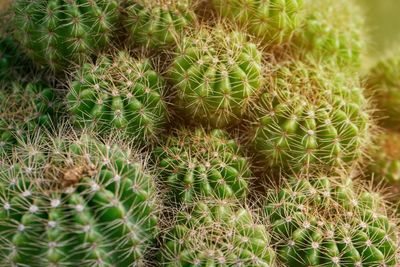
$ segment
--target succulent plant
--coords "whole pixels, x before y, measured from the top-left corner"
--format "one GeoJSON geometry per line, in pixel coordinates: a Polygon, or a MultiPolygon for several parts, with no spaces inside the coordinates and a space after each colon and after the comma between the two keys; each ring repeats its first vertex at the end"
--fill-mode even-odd
{"type": "Polygon", "coordinates": [[[55,120],[60,110],[60,102],[54,89],[40,82],[32,82],[25,85],[16,83],[15,83],[6,90],[0,91],[0,154],[4,155],[10,152],[17,143],[19,139],[24,139],[25,136],[39,127],[46,127],[50,128],[56,123],[55,120]]]}
{"type": "Polygon", "coordinates": [[[375,179],[382,180],[393,185],[400,185],[400,133],[392,131],[387,131],[381,134],[377,139],[377,146],[371,151],[372,161],[369,167],[371,174],[373,174],[375,179]]]}
{"type": "Polygon", "coordinates": [[[275,167],[281,167],[287,171],[299,172],[304,171],[308,172],[314,169],[328,169],[334,167],[346,167],[351,165],[359,159],[370,139],[371,122],[368,103],[364,96],[358,80],[338,71],[337,68],[314,64],[306,64],[299,61],[282,62],[272,68],[270,75],[270,82],[256,104],[252,116],[253,123],[249,135],[255,151],[262,163],[275,167]]]}
{"type": "Polygon", "coordinates": [[[164,97],[165,89],[165,83],[161,76],[154,70],[149,59],[144,58],[134,59],[125,51],[120,51],[114,56],[103,55],[99,57],[95,63],[86,63],[75,75],[67,97],[70,110],[77,124],[83,127],[91,125],[101,132],[109,132],[116,129],[142,143],[154,141],[168,120],[168,116],[166,108],[166,101],[164,97]]]}
{"type": "Polygon", "coordinates": [[[15,15],[13,21],[15,36],[22,46],[29,57],[38,65],[47,66],[56,71],[62,71],[74,64],[84,62],[89,56],[110,45],[112,35],[115,30],[118,19],[118,1],[114,0],[86,0],[80,1],[60,0],[17,0],[13,5],[15,15]]]}
{"type": "Polygon", "coordinates": [[[214,130],[208,133],[200,127],[195,130],[183,129],[177,130],[164,142],[163,146],[158,147],[154,152],[155,158],[159,167],[160,173],[172,198],[179,202],[190,202],[200,196],[215,197],[220,199],[231,198],[241,198],[247,195],[249,185],[249,181],[252,174],[249,168],[249,163],[242,153],[240,148],[235,140],[229,138],[228,134],[222,130],[214,130]]]}
{"type": "Polygon", "coordinates": [[[275,253],[270,244],[270,236],[266,228],[258,219],[252,210],[235,202],[226,201],[212,201],[200,200],[194,204],[184,205],[177,213],[172,225],[168,227],[161,239],[162,243],[160,251],[161,256],[160,261],[163,266],[270,266],[275,266],[275,253]]]}
{"type": "Polygon", "coordinates": [[[123,25],[127,33],[130,42],[139,45],[145,46],[155,50],[167,46],[175,45],[189,27],[195,23],[196,19],[196,15],[193,10],[193,1],[189,0],[127,0],[124,4],[123,25]]]}
{"type": "Polygon", "coordinates": [[[268,191],[264,205],[265,217],[270,224],[273,243],[277,248],[277,253],[282,262],[287,266],[395,266],[399,264],[397,257],[399,250],[398,229],[389,212],[390,208],[386,206],[381,196],[377,193],[369,191],[360,185],[355,186],[350,178],[332,179],[322,176],[291,181],[277,190],[272,189],[268,191]]]}
{"type": "Polygon", "coordinates": [[[212,3],[217,13],[223,17],[227,18],[233,22],[243,26],[253,35],[261,39],[265,44],[272,45],[281,44],[288,41],[293,34],[300,26],[305,18],[303,8],[303,0],[246,0],[212,0],[212,3]]]}
{"type": "Polygon", "coordinates": [[[3,161],[0,170],[0,266],[142,266],[145,261],[145,252],[154,239],[157,221],[157,210],[155,185],[151,174],[147,171],[141,156],[128,147],[116,145],[117,140],[104,144],[92,137],[87,135],[76,137],[42,135],[36,142],[24,144],[14,155],[13,159],[8,162],[3,161]]]}
{"type": "Polygon", "coordinates": [[[261,54],[256,45],[246,40],[246,36],[238,31],[228,31],[219,25],[212,29],[202,28],[196,33],[183,39],[176,56],[168,71],[169,77],[177,93],[175,103],[181,115],[188,119],[191,123],[207,125],[217,128],[238,123],[251,99],[261,86],[261,54]]]}
{"type": "Polygon", "coordinates": [[[368,92],[373,96],[378,108],[377,115],[381,118],[381,122],[384,127],[396,130],[400,130],[400,57],[400,53],[395,53],[381,60],[370,70],[366,79],[367,81],[368,92]]]}

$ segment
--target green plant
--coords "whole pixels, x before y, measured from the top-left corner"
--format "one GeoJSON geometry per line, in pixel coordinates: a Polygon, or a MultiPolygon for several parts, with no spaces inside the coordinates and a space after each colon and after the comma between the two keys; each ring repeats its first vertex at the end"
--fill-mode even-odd
{"type": "Polygon", "coordinates": [[[84,62],[89,56],[110,45],[112,34],[116,29],[116,25],[118,17],[118,1],[114,0],[87,0],[81,1],[59,0],[17,0],[13,5],[13,9],[15,13],[13,23],[15,36],[22,46],[29,57],[38,65],[47,66],[56,71],[62,71],[74,64],[84,62]]]}
{"type": "Polygon", "coordinates": [[[254,149],[263,163],[275,167],[281,167],[287,171],[297,172],[318,169],[331,168],[336,166],[345,167],[351,165],[359,159],[369,141],[371,124],[368,102],[363,95],[363,90],[356,78],[352,78],[334,68],[316,64],[306,64],[299,61],[289,61],[271,67],[272,71],[269,73],[270,81],[261,97],[256,103],[251,119],[253,121],[250,133],[250,139],[254,149]]]}
{"type": "Polygon", "coordinates": [[[248,160],[244,157],[236,141],[229,138],[228,134],[222,130],[215,130],[208,132],[200,128],[193,131],[186,129],[178,130],[168,137],[162,146],[158,147],[154,153],[161,175],[165,183],[167,190],[177,201],[189,202],[200,196],[213,196],[221,199],[228,198],[241,198],[247,195],[251,173],[248,160]]]}
{"type": "Polygon", "coordinates": [[[115,56],[101,55],[95,63],[85,63],[81,69],[75,74],[67,97],[70,110],[77,124],[83,127],[91,125],[101,132],[108,132],[112,130],[117,130],[143,143],[154,142],[168,120],[165,96],[165,82],[159,74],[155,72],[149,59],[144,58],[134,59],[125,51],[119,51],[115,56]]]}
{"type": "Polygon", "coordinates": [[[45,85],[40,82],[33,82],[25,85],[16,83],[5,90],[0,91],[0,154],[5,155],[9,153],[19,140],[23,140],[27,134],[32,132],[39,127],[46,127],[51,128],[55,122],[59,112],[60,106],[60,102],[54,89],[45,85]]]}
{"type": "Polygon", "coordinates": [[[193,1],[189,0],[129,0],[124,3],[123,25],[127,33],[130,42],[148,47],[154,49],[159,49],[163,47],[177,44],[179,39],[180,39],[186,30],[196,22],[196,15],[193,10],[193,1]]]}
{"type": "Polygon", "coordinates": [[[177,213],[175,218],[165,232],[161,237],[160,262],[166,266],[275,266],[275,253],[270,244],[270,237],[265,225],[264,227],[255,214],[247,207],[243,206],[236,202],[208,200],[201,200],[193,204],[183,206],[177,213]]]}
{"type": "Polygon", "coordinates": [[[157,221],[157,209],[155,185],[152,176],[146,169],[140,155],[127,146],[117,145],[118,139],[114,139],[105,144],[88,135],[67,137],[64,132],[64,136],[48,136],[42,135],[33,142],[27,143],[15,152],[13,159],[8,162],[2,162],[0,169],[0,266],[141,266],[145,261],[146,250],[154,240],[157,221]]]}
{"type": "Polygon", "coordinates": [[[350,178],[346,177],[332,179],[325,176],[317,176],[291,181],[276,190],[270,189],[267,194],[264,206],[265,217],[270,224],[273,238],[273,244],[276,245],[279,257],[286,266],[395,266],[399,264],[397,257],[399,251],[398,228],[390,217],[389,208],[378,193],[371,192],[359,184],[355,185],[350,178]]]}
{"type": "Polygon", "coordinates": [[[202,28],[192,35],[184,38],[168,71],[168,75],[177,93],[175,103],[179,113],[192,122],[198,124],[208,125],[218,128],[237,123],[245,112],[250,100],[261,87],[261,54],[254,43],[247,41],[245,35],[237,31],[227,31],[220,25],[212,29],[202,28]]]}

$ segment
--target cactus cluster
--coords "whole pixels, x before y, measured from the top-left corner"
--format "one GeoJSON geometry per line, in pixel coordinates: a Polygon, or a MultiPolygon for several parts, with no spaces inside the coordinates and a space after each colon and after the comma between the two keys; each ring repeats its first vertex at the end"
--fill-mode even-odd
{"type": "Polygon", "coordinates": [[[175,133],[168,137],[164,144],[155,150],[155,158],[160,170],[160,174],[172,196],[177,201],[190,202],[200,196],[215,197],[220,199],[231,198],[242,198],[247,194],[251,177],[250,165],[236,141],[230,138],[226,132],[222,130],[214,130],[208,133],[200,127],[193,131],[186,129],[177,130],[175,133]]]}
{"type": "Polygon", "coordinates": [[[7,87],[17,76],[20,81],[25,80],[25,76],[28,76],[30,71],[28,66],[30,64],[22,53],[12,37],[10,36],[2,36],[0,32],[0,88],[7,87]]]}
{"type": "Polygon", "coordinates": [[[85,63],[74,76],[67,97],[71,113],[77,123],[83,127],[91,125],[101,132],[106,132],[114,129],[134,138],[139,142],[153,142],[168,121],[166,108],[165,89],[165,81],[154,69],[150,60],[146,58],[132,58],[127,51],[120,51],[115,55],[102,55],[93,63],[85,63]]]}
{"type": "Polygon", "coordinates": [[[128,147],[104,144],[90,136],[70,137],[47,136],[48,141],[42,139],[35,143],[27,143],[13,155],[13,159],[7,162],[3,162],[0,169],[0,265],[7,266],[138,266],[144,263],[146,250],[154,240],[157,221],[156,191],[153,177],[146,169],[140,157],[128,147]]]}

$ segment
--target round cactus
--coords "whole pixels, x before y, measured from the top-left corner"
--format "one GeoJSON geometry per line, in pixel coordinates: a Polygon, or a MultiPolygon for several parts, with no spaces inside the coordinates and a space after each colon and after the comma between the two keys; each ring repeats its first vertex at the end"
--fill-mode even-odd
{"type": "Polygon", "coordinates": [[[270,190],[267,194],[264,210],[266,218],[271,226],[271,233],[273,237],[273,243],[277,248],[277,253],[285,266],[338,266],[398,266],[399,243],[398,238],[399,230],[386,211],[390,209],[385,204],[379,194],[365,190],[361,185],[353,186],[351,179],[344,179],[340,182],[331,182],[335,180],[323,176],[298,180],[291,182],[277,190],[270,190]]]}
{"type": "Polygon", "coordinates": [[[109,46],[112,34],[115,30],[118,19],[118,1],[114,0],[87,0],[81,1],[59,0],[16,0],[13,6],[15,14],[13,23],[16,38],[25,50],[28,56],[32,59],[39,65],[47,66],[56,71],[61,71],[75,63],[81,63],[91,55],[104,47],[109,46]]]}
{"type": "Polygon", "coordinates": [[[125,4],[123,19],[123,25],[127,32],[129,40],[135,44],[145,46],[154,49],[158,49],[162,47],[173,45],[181,38],[184,33],[196,20],[196,16],[193,10],[193,4],[191,0],[128,0],[125,4]]]}
{"type": "Polygon", "coordinates": [[[210,134],[199,128],[194,131],[184,129],[178,130],[166,140],[163,146],[156,149],[154,153],[162,176],[171,195],[177,201],[191,202],[195,197],[202,196],[213,196],[221,199],[228,198],[240,198],[246,195],[249,185],[248,185],[251,174],[248,161],[241,152],[236,141],[229,138],[228,134],[221,130],[213,130],[210,134]]]}
{"type": "Polygon", "coordinates": [[[8,90],[0,91],[0,154],[5,154],[9,153],[14,145],[18,142],[16,138],[23,139],[25,135],[30,133],[39,127],[51,127],[55,121],[55,119],[60,107],[60,103],[56,94],[55,90],[41,83],[37,82],[38,83],[28,83],[27,85],[17,84],[13,84],[12,90],[8,90]]]}
{"type": "Polygon", "coordinates": [[[378,62],[369,72],[367,79],[367,86],[369,90],[369,93],[374,94],[374,99],[376,102],[378,110],[378,114],[382,119],[383,126],[396,130],[400,130],[400,53],[393,55],[378,62]]]}
{"type": "Polygon", "coordinates": [[[255,44],[247,41],[245,35],[235,31],[229,32],[218,26],[210,30],[203,28],[193,36],[184,38],[178,49],[178,53],[168,71],[170,79],[174,86],[177,93],[176,100],[176,105],[181,113],[192,123],[200,123],[218,128],[237,123],[243,115],[250,100],[261,86],[261,54],[255,44]]]}
{"type": "Polygon", "coordinates": [[[278,1],[274,0],[249,0],[212,0],[212,3],[216,11],[223,17],[227,18],[233,22],[243,26],[252,34],[259,38],[266,44],[271,45],[281,44],[288,41],[301,24],[304,19],[303,4],[303,0],[282,0],[278,1]]]}
{"type": "Polygon", "coordinates": [[[329,168],[338,166],[343,167],[351,165],[362,155],[364,148],[369,141],[370,119],[368,111],[368,104],[363,95],[363,90],[356,79],[351,79],[346,75],[339,72],[334,68],[292,61],[293,62],[285,62],[273,67],[271,74],[271,81],[257,103],[252,115],[254,123],[250,132],[250,138],[256,152],[263,163],[275,167],[279,167],[296,172],[309,171],[315,168],[329,168]]]}
{"type": "Polygon", "coordinates": [[[149,59],[134,59],[126,51],[119,51],[116,55],[111,57],[104,55],[99,57],[97,61],[93,64],[89,63],[84,64],[75,76],[75,80],[71,83],[70,90],[67,96],[71,113],[78,125],[83,126],[92,125],[101,132],[108,132],[112,130],[117,130],[131,137],[135,138],[140,142],[149,142],[154,141],[159,133],[163,128],[167,120],[166,102],[164,98],[165,83],[159,74],[154,71],[149,59]]]}
{"type": "Polygon", "coordinates": [[[382,179],[387,182],[394,185],[400,185],[400,133],[389,131],[380,135],[377,139],[378,140],[376,148],[371,153],[373,162],[372,162],[369,167],[371,173],[374,174],[374,178],[382,179]]]}
{"type": "Polygon", "coordinates": [[[249,208],[242,206],[238,203],[226,201],[206,201],[202,200],[194,204],[185,206],[178,211],[172,225],[167,229],[162,237],[162,245],[160,251],[160,261],[163,266],[265,266],[275,266],[275,253],[270,246],[270,237],[266,229],[249,208]]]}
{"type": "Polygon", "coordinates": [[[140,159],[129,147],[114,145],[105,145],[89,136],[71,138],[50,136],[48,142],[43,139],[39,143],[29,144],[18,150],[11,161],[0,165],[0,266],[143,266],[146,250],[153,241],[157,222],[154,182],[140,159]]]}
{"type": "Polygon", "coordinates": [[[310,1],[306,10],[307,15],[302,26],[297,31],[292,41],[293,45],[293,53],[302,56],[306,58],[311,57],[320,61],[333,63],[347,69],[358,68],[361,64],[361,57],[363,50],[366,46],[366,42],[363,30],[364,26],[363,14],[359,6],[352,0],[327,0],[323,1],[310,1]]]}

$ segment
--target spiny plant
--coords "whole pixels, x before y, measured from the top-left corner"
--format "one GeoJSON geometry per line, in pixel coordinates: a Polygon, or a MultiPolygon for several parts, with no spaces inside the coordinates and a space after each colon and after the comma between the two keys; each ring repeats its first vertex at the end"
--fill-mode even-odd
{"type": "Polygon", "coordinates": [[[36,136],[16,151],[11,161],[3,161],[0,167],[0,266],[143,266],[145,262],[145,254],[155,236],[157,220],[157,204],[155,184],[152,175],[148,171],[143,157],[128,146],[118,145],[118,138],[102,143],[90,135],[68,136],[64,133],[60,136],[47,136],[43,134],[36,136]]]}
{"type": "Polygon", "coordinates": [[[62,71],[74,64],[84,62],[89,56],[110,45],[112,35],[115,30],[118,19],[118,1],[114,0],[85,0],[81,1],[67,0],[16,0],[13,5],[14,15],[13,23],[15,36],[22,46],[27,54],[36,64],[49,67],[55,71],[62,71]]]}
{"type": "Polygon", "coordinates": [[[373,266],[398,266],[399,262],[397,256],[399,252],[399,230],[391,216],[390,209],[378,193],[370,191],[359,184],[355,184],[349,177],[337,177],[333,179],[317,175],[300,179],[290,180],[283,186],[275,190],[271,189],[267,191],[264,207],[265,217],[271,228],[272,239],[280,259],[287,266],[362,266],[366,267],[373,266]]]}
{"type": "Polygon", "coordinates": [[[246,133],[249,137],[257,156],[263,164],[295,172],[308,171],[315,169],[350,166],[361,157],[370,138],[371,122],[368,103],[363,95],[363,90],[356,78],[350,78],[347,74],[339,72],[337,68],[324,65],[312,64],[306,64],[300,61],[290,61],[271,66],[271,71],[267,75],[270,81],[266,86],[265,90],[255,104],[250,120],[252,121],[250,129],[246,129],[246,133]]]}
{"type": "Polygon", "coordinates": [[[270,236],[266,228],[259,220],[250,208],[233,201],[201,199],[195,203],[183,205],[175,214],[175,218],[161,236],[160,263],[164,266],[270,266],[275,266],[275,253],[270,244],[270,236]]]}
{"type": "Polygon", "coordinates": [[[189,28],[195,24],[196,20],[196,16],[193,5],[195,4],[190,0],[128,0],[124,2],[122,23],[127,33],[129,42],[132,43],[154,49],[159,49],[166,46],[175,45],[185,32],[189,28]]]}
{"type": "Polygon", "coordinates": [[[185,37],[177,49],[178,51],[168,71],[168,75],[177,93],[176,100],[176,105],[181,114],[192,122],[218,128],[233,124],[238,123],[251,99],[261,86],[261,63],[262,57],[257,45],[247,40],[245,35],[237,31],[227,31],[222,25],[218,25],[210,30],[205,26],[192,35],[185,37]]]}
{"type": "Polygon", "coordinates": [[[369,167],[370,172],[374,174],[374,178],[382,180],[394,185],[400,185],[400,133],[392,131],[386,131],[377,138],[377,146],[371,151],[372,161],[369,167]]]}
{"type": "Polygon", "coordinates": [[[114,55],[102,55],[93,63],[85,63],[74,76],[67,97],[71,113],[79,126],[85,126],[91,125],[101,132],[108,132],[114,129],[134,138],[139,142],[147,143],[155,140],[169,119],[166,108],[165,89],[165,83],[163,79],[153,68],[150,59],[144,58],[135,59],[125,51],[119,51],[114,55]]]}
{"type": "Polygon", "coordinates": [[[366,77],[368,90],[376,102],[378,110],[377,115],[382,119],[382,123],[385,127],[397,130],[400,130],[400,52],[397,52],[379,61],[369,72],[368,76],[366,77]]]}
{"type": "Polygon", "coordinates": [[[303,0],[249,0],[211,0],[212,3],[217,13],[223,17],[227,18],[234,23],[244,26],[250,34],[254,35],[259,38],[268,45],[276,45],[289,41],[293,34],[300,26],[305,18],[304,13],[303,0]]]}
{"type": "Polygon", "coordinates": [[[201,128],[194,129],[196,130],[183,129],[177,130],[166,139],[162,146],[155,149],[154,156],[167,189],[174,200],[185,202],[190,202],[197,197],[202,196],[213,196],[221,199],[228,198],[241,198],[247,195],[249,185],[249,181],[252,174],[249,168],[249,163],[242,153],[240,148],[235,140],[231,139],[225,131],[221,130],[215,130],[208,132],[201,128]]]}
{"type": "Polygon", "coordinates": [[[60,101],[54,89],[41,82],[32,82],[25,85],[18,83],[9,86],[4,90],[0,90],[0,154],[5,155],[11,151],[14,146],[18,143],[18,139],[23,139],[38,127],[46,127],[51,128],[55,123],[60,111],[60,101]]]}
{"type": "Polygon", "coordinates": [[[310,57],[314,59],[316,58],[320,61],[336,64],[346,69],[358,69],[361,65],[361,57],[366,45],[366,38],[364,32],[364,18],[360,7],[352,0],[325,0],[323,1],[309,1],[305,10],[306,16],[301,26],[296,32],[292,41],[292,53],[300,56],[306,59],[310,57]]]}

